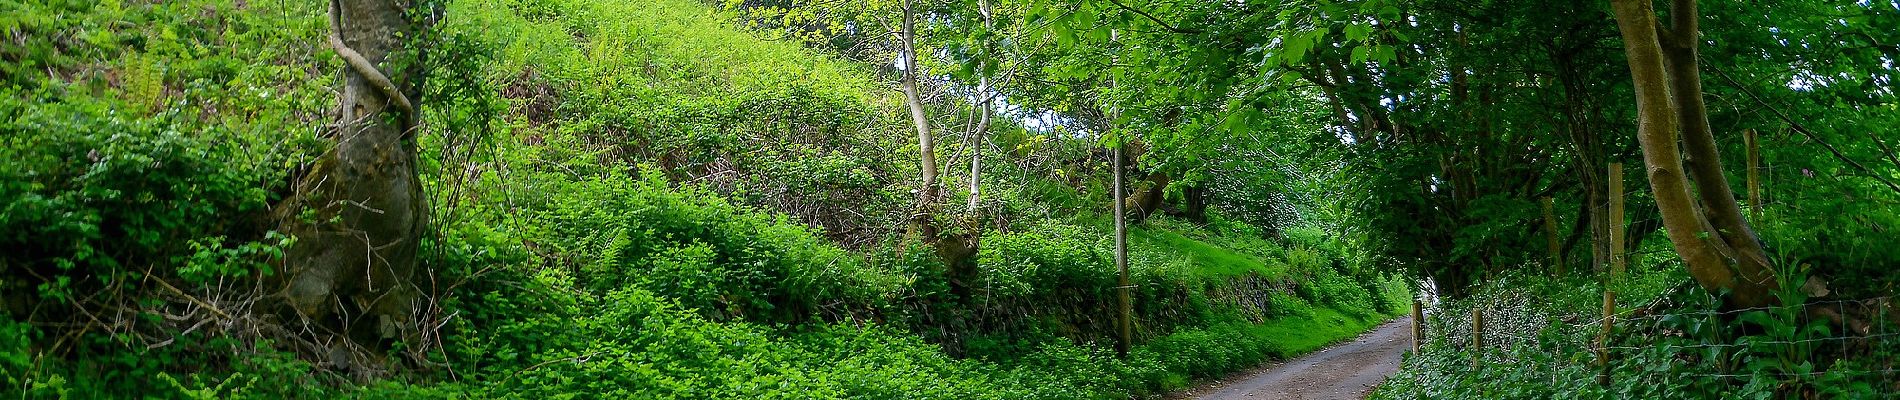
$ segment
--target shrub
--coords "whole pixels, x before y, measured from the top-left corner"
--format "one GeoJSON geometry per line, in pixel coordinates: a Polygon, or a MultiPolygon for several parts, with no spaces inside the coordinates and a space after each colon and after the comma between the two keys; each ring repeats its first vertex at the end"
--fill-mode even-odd
{"type": "MultiPolygon", "coordinates": [[[[1480,298],[1515,296],[1525,304],[1486,306],[1487,333],[1498,341],[1476,354],[1468,347],[1468,318],[1435,319],[1427,331],[1434,331],[1422,353],[1409,357],[1399,372],[1374,392],[1373,399],[1447,398],[1566,399],[1640,398],[1657,399],[1751,398],[1881,398],[1883,364],[1891,365],[1900,350],[1892,341],[1868,338],[1866,333],[1833,332],[1825,318],[1808,315],[1807,297],[1798,290],[1784,290],[1776,295],[1790,306],[1738,312],[1719,312],[1713,299],[1696,289],[1664,293],[1633,293],[1618,300],[1649,305],[1646,314],[1627,314],[1618,320],[1610,345],[1614,350],[1609,367],[1597,365],[1594,351],[1601,328],[1594,322],[1575,324],[1564,321],[1593,321],[1602,310],[1564,301],[1550,301],[1546,292],[1601,292],[1601,287],[1589,282],[1546,282],[1535,276],[1506,276],[1501,285],[1478,292],[1480,298]],[[1611,385],[1597,385],[1598,374],[1612,370],[1611,385]]],[[[1440,315],[1467,316],[1472,302],[1449,302],[1440,315]]],[[[1806,271],[1792,269],[1781,284],[1790,289],[1802,287],[1806,271]]],[[[1638,275],[1667,275],[1679,282],[1688,280],[1680,271],[1645,273],[1634,267],[1638,275]]],[[[1884,326],[1865,328],[1892,332],[1890,321],[1866,321],[1884,326]]]]}
{"type": "MultiPolygon", "coordinates": [[[[888,236],[908,203],[909,164],[888,162],[910,144],[892,131],[908,129],[872,70],[738,31],[689,0],[662,0],[664,6],[592,0],[449,1],[449,39],[424,35],[439,54],[457,54],[451,73],[501,72],[483,77],[430,75],[418,147],[436,230],[422,242],[432,304],[442,307],[440,337],[397,345],[390,362],[412,368],[361,386],[265,341],[219,329],[178,326],[169,311],[210,286],[266,275],[289,239],[269,233],[277,217],[267,210],[302,163],[317,153],[339,63],[319,44],[328,28],[319,2],[200,1],[142,2],[50,0],[8,9],[14,41],[0,44],[0,192],[0,287],[10,294],[0,327],[0,395],[189,398],[361,397],[366,398],[547,397],[722,398],[1124,398],[1151,395],[1271,357],[1309,349],[1364,327],[1333,308],[1367,309],[1359,295],[1328,292],[1363,278],[1334,239],[1315,230],[1294,235],[1307,250],[1297,262],[1258,228],[1230,221],[1208,230],[1158,217],[1132,250],[1140,340],[1129,359],[1113,357],[1101,339],[1114,287],[1099,176],[1028,177],[1017,187],[993,188],[996,229],[985,229],[980,290],[952,295],[934,253],[888,236]],[[154,282],[183,285],[158,296],[139,286],[122,300],[139,330],[69,335],[25,319],[41,315],[78,318],[83,314],[18,304],[21,297],[58,302],[154,282]],[[1282,294],[1271,300],[1287,317],[1260,326],[1217,293],[1260,276],[1316,283],[1311,302],[1282,294]],[[475,97],[504,92],[523,106],[511,122],[488,124],[495,107],[475,97]],[[47,346],[79,348],[77,357],[48,353],[47,346]],[[515,129],[511,137],[459,130],[515,129]]],[[[1067,174],[1090,173],[1094,144],[1045,135],[1005,140],[1011,152],[1067,174]]]]}
{"type": "Polygon", "coordinates": [[[875,269],[853,254],[825,242],[816,231],[782,217],[729,203],[705,189],[691,186],[673,188],[658,174],[634,178],[611,176],[553,184],[546,203],[537,205],[529,218],[546,230],[529,240],[556,249],[555,256],[577,267],[573,276],[578,286],[598,295],[631,285],[680,301],[688,308],[719,318],[752,318],[763,321],[791,321],[816,311],[820,305],[837,302],[856,307],[872,307],[888,300],[906,280],[895,273],[875,269]]]}
{"type": "Polygon", "coordinates": [[[1108,258],[1112,249],[1103,247],[1099,236],[1078,226],[1052,221],[1045,221],[1022,232],[991,232],[982,239],[977,262],[980,272],[981,282],[975,285],[988,297],[999,300],[1021,297],[1055,288],[1098,289],[1113,285],[1114,267],[1108,258]]]}
{"type": "Polygon", "coordinates": [[[233,162],[239,149],[212,136],[188,135],[168,119],[129,119],[110,111],[114,103],[95,101],[71,103],[25,103],[9,98],[0,101],[0,113],[8,122],[0,123],[0,162],[0,202],[6,208],[0,215],[0,246],[10,250],[0,257],[8,275],[38,283],[36,290],[47,300],[70,302],[76,293],[124,286],[138,280],[150,264],[187,260],[184,273],[203,280],[213,274],[244,275],[261,268],[254,265],[233,270],[206,269],[213,265],[246,265],[240,258],[268,252],[276,243],[251,244],[265,231],[252,216],[262,212],[270,197],[265,185],[272,173],[233,162]]]}

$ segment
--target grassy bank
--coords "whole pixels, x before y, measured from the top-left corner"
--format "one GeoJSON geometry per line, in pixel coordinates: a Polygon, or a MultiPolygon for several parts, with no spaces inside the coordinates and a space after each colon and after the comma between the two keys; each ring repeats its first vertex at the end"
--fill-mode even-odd
{"type": "MultiPolygon", "coordinates": [[[[1136,289],[1136,346],[1125,360],[1110,351],[1115,277],[1101,197],[1086,194],[1106,177],[1088,176],[1078,184],[993,185],[978,258],[981,279],[959,293],[932,252],[900,236],[912,166],[889,159],[908,150],[903,116],[875,70],[732,26],[727,16],[695,1],[517,0],[452,2],[444,20],[462,66],[430,83],[463,96],[427,103],[418,143],[432,219],[420,266],[431,272],[428,334],[376,355],[329,352],[271,311],[237,314],[265,303],[287,239],[273,232],[271,205],[283,201],[304,162],[322,154],[337,58],[320,45],[325,26],[320,4],[190,0],[175,2],[49,2],[18,9],[24,44],[7,43],[0,54],[33,59],[33,73],[9,74],[0,113],[6,115],[3,180],[0,247],[27,250],[0,255],[8,311],[0,320],[0,395],[11,397],[279,398],[284,397],[451,398],[1123,398],[1148,396],[1349,337],[1397,310],[1406,294],[1400,279],[1361,266],[1339,240],[1309,229],[1272,240],[1258,228],[1218,218],[1201,225],[1158,216],[1136,230],[1131,257],[1136,289]]],[[[992,165],[1090,154],[1086,143],[1001,155],[992,165]]],[[[1015,176],[986,171],[985,181],[1010,182],[1015,176]]]]}

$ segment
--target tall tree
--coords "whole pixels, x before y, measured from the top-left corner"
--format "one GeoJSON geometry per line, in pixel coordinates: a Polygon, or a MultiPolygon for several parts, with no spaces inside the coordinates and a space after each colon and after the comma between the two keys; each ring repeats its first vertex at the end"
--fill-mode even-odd
{"type": "Polygon", "coordinates": [[[1117,320],[1118,340],[1115,345],[1118,355],[1125,358],[1132,343],[1132,305],[1130,281],[1127,256],[1127,202],[1125,197],[1126,163],[1126,143],[1119,132],[1112,132],[1115,138],[1111,157],[1113,161],[1112,172],[1113,182],[1111,195],[1114,230],[1114,261],[1118,272],[1117,301],[1117,320]]]}
{"type": "Polygon", "coordinates": [[[1661,27],[1650,0],[1612,0],[1612,6],[1623,40],[1635,90],[1640,141],[1650,183],[1668,236],[1697,282],[1709,291],[1729,293],[1724,302],[1731,307],[1755,307],[1774,303],[1770,293],[1776,281],[1758,240],[1743,219],[1722,171],[1703,103],[1696,50],[1700,41],[1695,0],[1673,0],[1670,11],[1673,26],[1661,27]],[[1690,195],[1690,172],[1696,179],[1698,197],[1690,195]],[[1682,152],[1687,149],[1690,167],[1685,170],[1682,152]]]}
{"type": "Polygon", "coordinates": [[[900,85],[918,138],[920,157],[920,185],[914,212],[909,220],[908,234],[932,245],[946,267],[946,274],[954,291],[966,294],[975,273],[974,261],[976,237],[968,232],[946,236],[936,221],[936,211],[943,192],[938,173],[934,138],[919,82],[924,73],[917,54],[916,20],[919,9],[913,1],[905,0],[902,4],[902,21],[897,32],[904,72],[900,79],[900,85]]]}
{"type": "MultiPolygon", "coordinates": [[[[975,95],[976,107],[980,115],[977,124],[970,134],[969,148],[971,152],[968,197],[968,211],[972,220],[980,220],[979,210],[982,152],[990,126],[995,98],[990,82],[990,74],[985,70],[978,72],[979,76],[975,95]]],[[[993,17],[988,0],[979,0],[978,7],[983,30],[989,31],[994,29],[992,22],[993,17]]],[[[982,45],[984,57],[994,54],[989,50],[990,42],[986,40],[982,45]]]]}
{"type": "Polygon", "coordinates": [[[418,170],[415,137],[418,120],[416,109],[416,69],[408,68],[393,71],[387,67],[393,56],[409,50],[405,41],[415,36],[417,27],[407,9],[407,0],[331,0],[330,9],[331,32],[327,42],[345,62],[345,82],[338,95],[338,120],[328,134],[335,144],[296,185],[296,193],[284,210],[282,229],[298,239],[286,253],[285,300],[306,323],[366,346],[410,333],[420,294],[414,284],[419,240],[428,221],[418,170]]]}
{"type": "Polygon", "coordinates": [[[927,219],[930,215],[928,208],[935,203],[940,191],[937,172],[934,138],[920,92],[918,81],[922,71],[916,52],[915,12],[913,3],[907,0],[902,5],[903,17],[899,34],[902,47],[902,62],[904,69],[900,84],[918,136],[920,156],[920,190],[917,201],[921,208],[916,217],[922,222],[912,222],[919,225],[922,232],[929,232],[926,237],[934,236],[934,229],[930,228],[927,219]]]}
{"type": "Polygon", "coordinates": [[[971,153],[967,205],[971,219],[980,218],[979,211],[982,151],[985,144],[987,131],[991,123],[992,111],[990,107],[993,101],[988,91],[988,77],[982,77],[978,87],[980,115],[976,128],[971,132],[968,147],[971,153]]]}
{"type": "Polygon", "coordinates": [[[1601,209],[1601,190],[1565,196],[1600,181],[1602,162],[1615,157],[1600,133],[1613,131],[1591,104],[1594,94],[1616,89],[1601,84],[1606,68],[1584,61],[1600,56],[1601,36],[1610,33],[1599,12],[1586,6],[1532,1],[1500,1],[1470,4],[1456,2],[1360,0],[1296,2],[1243,7],[1230,10],[1276,24],[1263,69],[1285,86],[1308,86],[1331,110],[1333,131],[1315,139],[1342,149],[1343,167],[1353,177],[1347,190],[1364,196],[1348,203],[1374,257],[1432,279],[1446,297],[1461,297],[1489,271],[1514,268],[1535,260],[1519,249],[1548,244],[1542,232],[1531,229],[1542,216],[1535,199],[1546,196],[1582,204],[1580,213],[1601,209]],[[1497,52],[1498,48],[1537,49],[1542,51],[1497,52]]]}

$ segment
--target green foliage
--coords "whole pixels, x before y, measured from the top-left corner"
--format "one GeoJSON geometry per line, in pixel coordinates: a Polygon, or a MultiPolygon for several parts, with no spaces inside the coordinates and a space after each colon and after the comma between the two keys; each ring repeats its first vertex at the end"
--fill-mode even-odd
{"type": "Polygon", "coordinates": [[[1102,241],[1099,232],[1091,232],[1076,226],[1047,222],[1024,232],[993,233],[983,238],[977,265],[983,271],[980,275],[984,282],[978,284],[990,297],[1001,298],[1023,296],[1052,288],[1084,288],[1101,289],[1114,285],[1112,247],[1102,241]]]}
{"type": "Polygon", "coordinates": [[[61,374],[38,367],[40,356],[33,351],[33,343],[37,340],[42,340],[39,331],[28,323],[17,321],[8,316],[0,315],[0,382],[10,389],[20,390],[20,397],[45,398],[65,398],[70,391],[66,377],[61,374]]]}
{"type": "MultiPolygon", "coordinates": [[[[735,397],[802,398],[874,397],[878,398],[1107,398],[1142,383],[1133,377],[1088,378],[1124,369],[1100,348],[1079,347],[1063,341],[1047,343],[1002,365],[946,357],[936,346],[923,343],[914,336],[884,327],[819,324],[786,331],[743,322],[715,323],[671,301],[639,289],[618,290],[598,298],[562,289],[568,279],[544,275],[500,290],[546,290],[534,293],[500,293],[493,298],[518,303],[522,300],[544,299],[538,312],[476,313],[475,322],[489,327],[481,337],[458,338],[454,352],[475,358],[465,361],[478,369],[464,372],[487,384],[469,393],[484,397],[560,397],[583,393],[606,393],[648,398],[731,398],[735,397]]],[[[1210,337],[1196,336],[1201,342],[1224,343],[1210,337]]],[[[1273,340],[1260,335],[1255,341],[1273,340]]]]}
{"type": "Polygon", "coordinates": [[[282,259],[282,250],[293,242],[294,238],[272,231],[266,233],[264,241],[246,243],[233,247],[225,247],[223,236],[219,236],[189,241],[191,255],[172,261],[183,265],[175,272],[179,278],[190,284],[206,284],[223,277],[268,276],[272,274],[271,263],[282,259]]]}
{"type": "MultiPolygon", "coordinates": [[[[290,238],[273,233],[275,204],[305,163],[319,155],[338,63],[320,43],[326,27],[320,3],[199,0],[155,3],[50,1],[3,4],[0,91],[0,241],[6,313],[0,316],[0,394],[24,397],[274,398],[295,397],[428,398],[1123,398],[1153,395],[1350,336],[1392,312],[1379,300],[1395,281],[1367,269],[1333,236],[1300,230],[1283,242],[1252,221],[1226,220],[1211,228],[1160,217],[1136,231],[1133,257],[1140,341],[1128,360],[1109,354],[1103,319],[1113,291],[1099,154],[1080,131],[1016,131],[1005,152],[985,152],[987,211],[978,261],[981,283],[973,294],[953,293],[931,249],[900,243],[890,235],[908,210],[911,164],[892,161],[916,153],[896,104],[877,79],[885,67],[823,56],[771,34],[741,30],[698,2],[627,3],[595,0],[469,0],[448,2],[442,27],[413,39],[436,53],[399,54],[392,66],[422,65],[424,126],[417,139],[435,230],[421,243],[431,298],[445,316],[438,340],[398,345],[414,352],[387,355],[402,371],[367,382],[343,379],[328,361],[213,324],[203,328],[175,323],[175,310],[201,310],[200,293],[242,296],[270,277],[290,238]],[[69,331],[37,323],[49,314],[76,320],[94,293],[107,293],[137,321],[135,331],[69,331]]],[[[1220,151],[1182,135],[1156,138],[1152,167],[1188,169],[1220,151]]],[[[996,74],[999,66],[980,62],[958,75],[996,74]]],[[[952,105],[936,113],[967,115],[967,106],[952,105]]],[[[1087,74],[1074,64],[1054,74],[1087,74]]]]}
{"type": "MultiPolygon", "coordinates": [[[[285,14],[309,15],[314,8],[283,4],[260,5],[243,10],[242,2],[208,0],[148,4],[78,1],[39,1],[9,4],[1,23],[14,39],[0,46],[8,81],[0,89],[0,162],[1,245],[10,251],[0,257],[9,290],[31,290],[54,302],[71,302],[77,292],[127,287],[159,264],[180,263],[191,281],[258,272],[283,240],[263,235],[270,222],[261,218],[294,160],[314,154],[305,120],[328,96],[326,77],[309,75],[307,67],[322,63],[286,44],[313,39],[316,20],[276,18],[285,14]]],[[[170,278],[169,269],[157,268],[157,277],[170,278]]]]}
{"type": "MultiPolygon", "coordinates": [[[[1900,213],[1864,212],[1865,207],[1848,202],[1839,202],[1808,198],[1809,194],[1796,191],[1801,200],[1769,206],[1760,220],[1753,225],[1768,246],[1772,246],[1783,265],[1811,265],[1815,277],[1821,278],[1842,295],[1864,297],[1888,294],[1900,284],[1890,272],[1892,267],[1900,264],[1900,247],[1886,245],[1900,239],[1900,230],[1874,227],[1900,226],[1900,213]]],[[[1817,192],[1834,190],[1849,191],[1866,190],[1841,182],[1801,182],[1801,187],[1813,188],[1817,192]]],[[[1871,199],[1884,198],[1885,194],[1863,192],[1871,199]]]]}
{"type": "Polygon", "coordinates": [[[28,275],[29,270],[45,279],[37,289],[47,300],[72,301],[75,291],[119,287],[139,278],[149,263],[170,261],[174,257],[191,257],[200,263],[189,267],[198,278],[214,272],[250,272],[251,267],[240,271],[201,271],[206,263],[244,257],[269,252],[270,244],[235,243],[228,249],[222,236],[233,234],[261,238],[258,229],[231,215],[262,212],[268,198],[269,171],[239,162],[238,147],[231,139],[217,140],[218,134],[186,135],[168,117],[154,120],[131,119],[109,112],[110,103],[95,101],[23,104],[16,99],[0,106],[10,123],[0,129],[7,132],[0,155],[10,160],[0,171],[5,187],[0,197],[7,205],[0,224],[8,234],[0,244],[14,250],[4,256],[10,274],[28,275]]]}
{"type": "Polygon", "coordinates": [[[893,154],[915,154],[915,141],[901,140],[904,127],[893,96],[876,86],[864,66],[813,54],[795,43],[762,39],[755,33],[732,28],[723,14],[708,13],[699,2],[674,0],[651,4],[577,0],[465,0],[450,3],[448,21],[497,54],[496,61],[482,66],[492,90],[510,101],[515,138],[533,142],[519,150],[540,152],[538,161],[560,165],[583,177],[645,164],[672,180],[703,182],[741,203],[782,211],[803,222],[819,226],[854,247],[866,246],[895,225],[906,187],[897,176],[915,176],[915,164],[889,162],[893,154]]]}
{"type": "MultiPolygon", "coordinates": [[[[1876,88],[1895,79],[1891,62],[1900,51],[1869,44],[1868,40],[1891,41],[1896,35],[1893,6],[1881,3],[1787,2],[1775,4],[1774,13],[1732,18],[1705,25],[1706,35],[1718,38],[1703,50],[1708,98],[1740,98],[1731,104],[1711,100],[1711,119],[1738,195],[1743,194],[1745,145],[1739,131],[1750,128],[1758,132],[1763,212],[1749,221],[1776,257],[1813,265],[1815,276],[1825,278],[1836,292],[1847,296],[1870,297],[1889,294],[1900,282],[1891,271],[1900,261],[1900,249],[1886,244],[1900,240],[1900,231],[1888,228],[1900,222],[1900,213],[1891,212],[1900,201],[1900,142],[1895,141],[1900,93],[1876,88]]],[[[1713,4],[1702,13],[1712,16],[1732,13],[1747,8],[1736,4],[1713,4]]]]}
{"type": "Polygon", "coordinates": [[[192,376],[190,386],[165,373],[159,373],[159,380],[169,384],[182,393],[182,398],[197,400],[211,400],[228,398],[224,395],[247,392],[253,388],[257,380],[254,376],[248,379],[241,374],[236,374],[221,382],[205,382],[197,376],[192,376]]]}
{"type": "Polygon", "coordinates": [[[212,321],[214,313],[185,299],[216,291],[218,303],[241,296],[266,275],[290,239],[273,234],[269,206],[280,198],[293,166],[320,153],[314,121],[333,95],[326,59],[311,52],[322,24],[316,3],[203,0],[167,2],[75,1],[14,1],[0,6],[6,39],[0,47],[0,197],[0,288],[7,341],[0,344],[0,365],[8,396],[35,398],[187,397],[187,393],[237,397],[324,394],[330,387],[310,378],[310,365],[233,332],[232,320],[212,321]]]}
{"type": "MultiPolygon", "coordinates": [[[[1237,237],[1222,235],[1213,235],[1203,240],[1196,240],[1183,236],[1180,232],[1195,232],[1190,229],[1154,230],[1138,228],[1130,228],[1130,240],[1148,251],[1156,253],[1178,253],[1187,256],[1186,262],[1194,266],[1190,270],[1210,278],[1223,278],[1244,276],[1249,274],[1277,278],[1284,276],[1284,267],[1266,262],[1276,256],[1279,245],[1257,237],[1237,237]]],[[[1155,221],[1159,225],[1166,223],[1161,221],[1155,221]]]]}
{"type": "MultiPolygon", "coordinates": [[[[68,360],[42,350],[35,343],[44,343],[44,330],[0,316],[0,331],[8,334],[8,341],[0,343],[0,381],[8,385],[4,392],[22,398],[110,398],[133,397],[168,399],[231,398],[278,398],[301,396],[324,396],[335,393],[336,382],[320,379],[310,364],[288,353],[275,350],[265,341],[250,347],[233,339],[188,333],[180,334],[173,344],[153,348],[141,353],[100,351],[87,358],[68,360]]],[[[95,349],[110,349],[118,345],[101,336],[82,337],[95,349]]]]}
{"type": "MultiPolygon", "coordinates": [[[[1528,308],[1486,311],[1490,326],[1503,332],[1486,335],[1496,342],[1475,356],[1458,324],[1469,325],[1469,303],[1447,304],[1437,317],[1427,331],[1435,331],[1423,353],[1410,356],[1398,374],[1374,392],[1372,399],[1472,397],[1511,399],[1564,398],[1594,399],[1615,398],[1694,399],[1717,398],[1880,398],[1882,368],[1900,356],[1895,343],[1872,335],[1832,331],[1828,320],[1808,314],[1809,298],[1799,290],[1807,278],[1804,271],[1790,271],[1777,294],[1786,305],[1753,310],[1719,311],[1710,297],[1683,290],[1649,290],[1633,285],[1629,296],[1618,296],[1622,304],[1668,304],[1672,307],[1647,310],[1649,315],[1623,316],[1612,335],[1611,385],[1597,385],[1597,378],[1604,369],[1595,363],[1595,341],[1601,330],[1595,322],[1573,325],[1566,320],[1595,321],[1600,297],[1583,296],[1573,302],[1558,294],[1597,290],[1590,281],[1551,281],[1537,277],[1510,277],[1504,287],[1488,289],[1484,293],[1519,292],[1536,303],[1528,308]],[[1484,360],[1474,367],[1473,357],[1484,360]]],[[[1893,323],[1880,317],[1867,321],[1869,333],[1894,331],[1893,323]]],[[[1642,273],[1642,275],[1665,275],[1680,283],[1681,272],[1642,273]]],[[[1822,301],[1823,306],[1859,303],[1822,301]]]]}
{"type": "Polygon", "coordinates": [[[846,309],[878,304],[897,291],[907,278],[866,265],[862,259],[822,240],[815,231],[781,216],[763,213],[729,203],[705,189],[691,187],[673,188],[660,177],[629,178],[610,175],[602,178],[551,184],[547,189],[549,203],[535,206],[527,220],[545,230],[545,235],[528,239],[549,245],[553,257],[570,260],[579,268],[573,274],[577,287],[599,295],[631,285],[680,301],[683,305],[724,319],[749,316],[775,321],[788,321],[818,311],[818,306],[840,301],[846,309]]]}

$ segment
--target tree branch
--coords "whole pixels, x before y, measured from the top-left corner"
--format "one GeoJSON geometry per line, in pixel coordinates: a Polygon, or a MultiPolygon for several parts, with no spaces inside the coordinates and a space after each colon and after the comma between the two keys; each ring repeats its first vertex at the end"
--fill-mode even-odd
{"type": "Polygon", "coordinates": [[[1875,142],[1887,158],[1889,162],[1893,163],[1895,167],[1900,168],[1900,157],[1896,157],[1894,150],[1877,136],[1872,131],[1867,132],[1870,139],[1875,142]]]}
{"type": "Polygon", "coordinates": [[[331,0],[329,20],[331,24],[331,31],[327,36],[328,43],[341,58],[350,66],[353,71],[362,76],[378,89],[385,98],[399,109],[407,113],[416,113],[412,102],[404,95],[390,79],[359,53],[347,46],[337,34],[342,28],[339,15],[341,11],[337,0],[331,0]]]}
{"type": "Polygon", "coordinates": [[[1879,173],[1848,157],[1836,147],[1828,143],[1787,115],[1778,107],[1773,106],[1718,67],[1709,64],[1709,69],[1764,107],[1788,124],[1790,128],[1824,147],[1836,158],[1850,165],[1863,172],[1870,178],[1882,183],[1897,193],[1900,193],[1900,185],[1884,177],[1879,173]]]}
{"type": "Polygon", "coordinates": [[[1118,0],[1108,0],[1113,4],[1120,8],[1140,15],[1151,21],[1160,25],[1167,30],[1174,33],[1187,34],[1202,33],[1203,30],[1178,28],[1142,10],[1130,7],[1122,3],[1118,0]]]}

